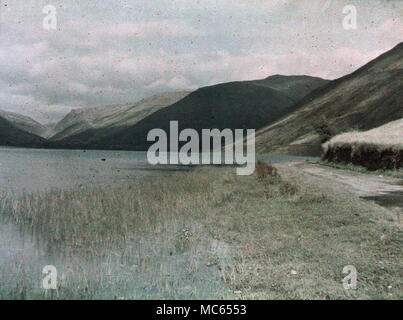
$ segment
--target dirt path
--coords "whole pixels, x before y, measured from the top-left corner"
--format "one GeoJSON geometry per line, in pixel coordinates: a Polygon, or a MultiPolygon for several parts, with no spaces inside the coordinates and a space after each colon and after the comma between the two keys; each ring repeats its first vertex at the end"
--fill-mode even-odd
{"type": "Polygon", "coordinates": [[[337,189],[341,188],[349,192],[356,194],[363,199],[375,201],[379,205],[388,209],[397,215],[397,219],[400,225],[400,217],[403,213],[403,180],[395,178],[360,173],[347,170],[339,169],[334,168],[317,164],[313,164],[305,161],[295,161],[297,162],[292,162],[277,164],[281,166],[291,167],[299,171],[321,179],[326,179],[326,183],[337,189]]]}

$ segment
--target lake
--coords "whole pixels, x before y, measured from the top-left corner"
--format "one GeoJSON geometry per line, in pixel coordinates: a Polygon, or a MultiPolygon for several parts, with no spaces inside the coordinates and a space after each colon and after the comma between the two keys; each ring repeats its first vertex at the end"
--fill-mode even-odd
{"type": "MultiPolygon", "coordinates": [[[[47,246],[42,244],[39,238],[12,222],[0,221],[0,298],[26,298],[24,292],[28,292],[28,297],[41,297],[44,293],[40,285],[43,278],[42,267],[49,265],[56,266],[61,279],[68,278],[73,287],[83,277],[95,286],[99,283],[108,284],[108,289],[97,290],[94,298],[102,299],[117,296],[127,296],[140,299],[157,297],[159,283],[166,283],[167,275],[175,274],[175,298],[197,297],[206,299],[219,292],[224,297],[232,292],[221,279],[217,270],[206,266],[205,262],[199,262],[197,280],[188,276],[188,267],[195,261],[207,261],[206,250],[201,246],[198,250],[171,255],[165,253],[173,251],[168,240],[157,246],[151,241],[127,243],[123,251],[113,250],[105,257],[92,261],[83,253],[77,252],[64,256],[48,250],[47,246]],[[141,265],[145,256],[149,257],[146,268],[133,270],[133,266],[141,265]],[[22,296],[16,295],[21,282],[25,288],[22,296]],[[133,252],[128,261],[124,260],[123,253],[133,252]]],[[[109,186],[132,183],[136,180],[149,176],[159,176],[174,170],[190,170],[188,166],[152,166],[147,163],[146,152],[123,151],[55,150],[12,148],[0,148],[0,189],[17,197],[23,192],[42,193],[52,189],[66,189],[78,187],[82,185],[109,186]]],[[[273,162],[307,159],[315,159],[284,156],[258,156],[273,162]]],[[[215,249],[222,256],[221,244],[215,240],[207,252],[212,253],[215,249]]]]}
{"type": "MultiPolygon", "coordinates": [[[[74,188],[82,185],[109,186],[131,183],[136,180],[148,176],[159,176],[167,172],[177,170],[189,170],[189,167],[181,166],[150,166],[147,161],[146,152],[138,151],[114,151],[92,150],[57,150],[14,148],[1,147],[0,152],[0,191],[16,194],[20,194],[24,192],[32,193],[45,192],[51,189],[65,189],[74,188]]],[[[273,162],[277,162],[306,159],[313,160],[317,158],[298,157],[275,155],[266,155],[257,157],[273,162]]]]}
{"type": "Polygon", "coordinates": [[[150,166],[147,166],[146,152],[122,151],[65,150],[26,149],[20,148],[0,148],[0,190],[15,193],[27,192],[31,193],[44,192],[53,189],[68,189],[83,185],[105,186],[130,183],[139,178],[149,175],[156,175],[155,170],[143,170],[150,166]]]}

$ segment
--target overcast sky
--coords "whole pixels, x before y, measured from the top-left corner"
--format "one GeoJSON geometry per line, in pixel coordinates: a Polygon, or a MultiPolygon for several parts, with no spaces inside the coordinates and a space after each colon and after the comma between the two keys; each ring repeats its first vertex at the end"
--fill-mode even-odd
{"type": "Polygon", "coordinates": [[[72,108],[97,106],[133,102],[158,92],[196,88],[222,82],[263,78],[273,74],[304,74],[333,79],[349,73],[402,41],[402,17],[403,1],[373,0],[148,0],[45,0],[1,0],[0,25],[0,109],[22,113],[42,122],[57,121],[72,108]],[[57,9],[57,30],[43,29],[43,6],[51,4],[57,9]],[[357,10],[357,29],[343,29],[343,8],[347,5],[354,5],[357,10]]]}

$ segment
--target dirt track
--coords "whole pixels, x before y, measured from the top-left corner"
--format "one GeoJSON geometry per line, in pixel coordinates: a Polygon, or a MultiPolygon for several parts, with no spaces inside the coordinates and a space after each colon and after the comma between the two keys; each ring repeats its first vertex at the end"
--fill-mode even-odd
{"type": "Polygon", "coordinates": [[[403,212],[403,180],[395,178],[360,173],[347,170],[338,169],[330,167],[303,161],[276,164],[283,167],[291,167],[299,171],[321,179],[334,188],[339,189],[343,189],[349,192],[356,194],[363,199],[374,201],[379,205],[388,209],[397,215],[397,220],[400,226],[400,217],[403,212]]]}

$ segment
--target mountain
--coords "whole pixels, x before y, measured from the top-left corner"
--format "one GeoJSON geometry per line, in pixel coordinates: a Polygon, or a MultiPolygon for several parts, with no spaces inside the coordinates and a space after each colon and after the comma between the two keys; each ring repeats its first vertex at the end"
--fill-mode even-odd
{"type": "Polygon", "coordinates": [[[48,123],[41,125],[43,126],[43,130],[41,131],[40,136],[47,139],[54,135],[54,129],[57,124],[52,122],[53,123],[48,123]]]}
{"type": "Polygon", "coordinates": [[[183,91],[181,92],[171,92],[155,95],[150,98],[142,100],[134,104],[129,104],[117,106],[109,106],[90,108],[74,109],[69,113],[52,129],[51,140],[55,141],[65,139],[71,136],[74,136],[92,129],[104,129],[106,133],[110,132],[117,128],[133,125],[150,114],[160,109],[172,104],[186,96],[188,92],[183,91]]]}
{"type": "Polygon", "coordinates": [[[0,145],[5,146],[9,146],[32,147],[37,147],[46,145],[47,141],[45,139],[33,134],[26,131],[22,130],[6,119],[0,116],[0,145]]]}
{"type": "Polygon", "coordinates": [[[93,148],[123,149],[146,150],[151,143],[146,141],[147,134],[151,129],[160,128],[169,133],[169,121],[174,120],[179,121],[179,130],[186,128],[193,128],[199,132],[203,129],[215,128],[222,129],[226,128],[235,129],[259,129],[293,110],[293,105],[311,91],[329,82],[320,78],[305,76],[287,76],[275,75],[262,80],[246,81],[225,83],[201,88],[193,92],[177,102],[167,107],[154,112],[140,121],[128,127],[122,127],[116,130],[92,129],[62,140],[65,145],[71,147],[83,146],[93,148]]]}
{"type": "Polygon", "coordinates": [[[17,113],[0,110],[0,117],[7,120],[11,123],[16,127],[22,130],[33,134],[39,136],[43,136],[46,132],[46,127],[38,122],[27,116],[22,115],[17,113]]]}
{"type": "Polygon", "coordinates": [[[354,130],[367,130],[403,117],[403,92],[401,88],[403,76],[403,42],[362,67],[351,74],[333,81],[322,87],[317,89],[308,95],[294,106],[295,111],[258,131],[256,138],[256,147],[259,152],[269,152],[300,155],[319,155],[321,151],[321,143],[325,142],[330,137],[342,132],[354,130]]]}

